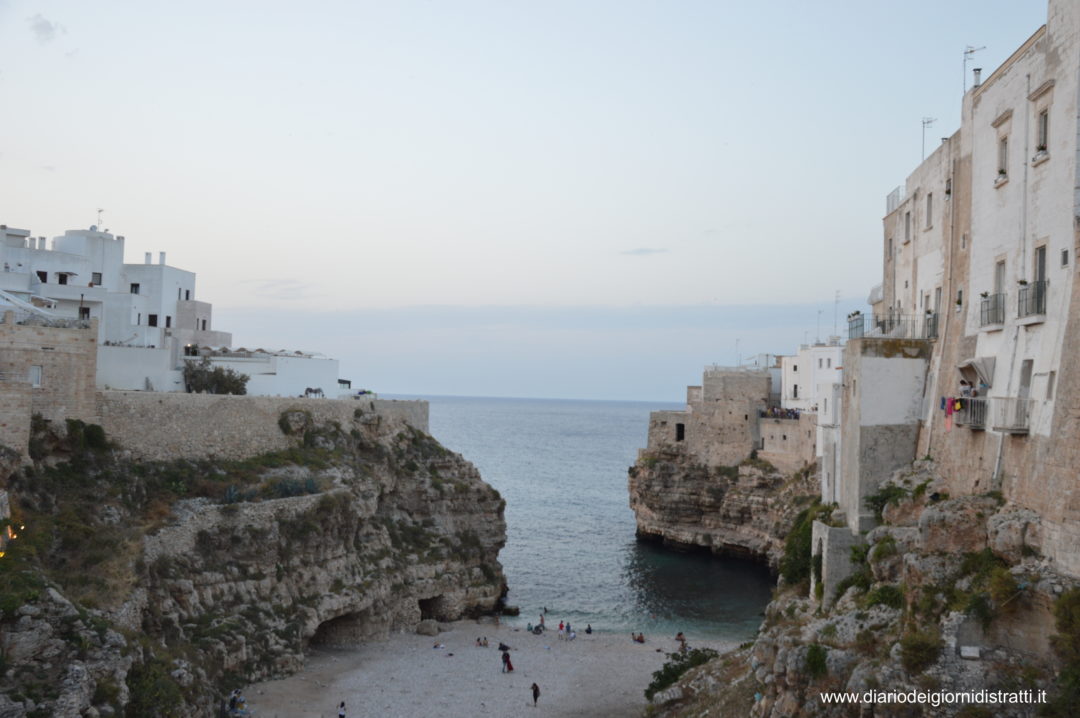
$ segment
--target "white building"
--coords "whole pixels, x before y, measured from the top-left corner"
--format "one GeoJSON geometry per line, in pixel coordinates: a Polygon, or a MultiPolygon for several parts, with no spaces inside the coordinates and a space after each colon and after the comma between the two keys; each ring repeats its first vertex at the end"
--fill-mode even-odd
{"type": "Polygon", "coordinates": [[[213,329],[211,304],[196,298],[196,274],[166,264],[166,253],[160,252],[156,264],[148,252],[142,264],[124,263],[124,237],[96,230],[69,230],[46,246],[46,237],[33,237],[28,230],[0,226],[0,291],[60,316],[99,320],[97,385],[101,388],[169,391],[182,391],[182,363],[206,358],[211,362],[249,375],[248,393],[258,395],[296,396],[308,389],[321,389],[326,396],[337,396],[349,383],[338,379],[338,360],[297,352],[253,350],[231,351],[232,334],[213,329]]]}
{"type": "Polygon", "coordinates": [[[782,373],[781,386],[781,406],[786,409],[816,412],[820,410],[821,397],[831,395],[831,387],[841,381],[840,370],[842,351],[838,337],[830,337],[829,342],[801,346],[795,355],[780,357],[782,373]]]}

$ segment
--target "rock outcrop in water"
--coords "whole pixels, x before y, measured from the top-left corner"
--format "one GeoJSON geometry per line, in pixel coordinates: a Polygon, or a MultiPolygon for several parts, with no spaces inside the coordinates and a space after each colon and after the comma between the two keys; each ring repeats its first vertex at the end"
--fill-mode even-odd
{"type": "Polygon", "coordinates": [[[816,482],[808,469],[786,477],[766,462],[750,458],[736,466],[705,466],[688,453],[661,448],[642,452],[636,464],[628,470],[630,505],[635,514],[638,537],[681,547],[702,547],[720,555],[734,555],[755,558],[776,567],[783,552],[784,539],[800,509],[815,491],[816,482]]]}
{"type": "Polygon", "coordinates": [[[192,460],[141,462],[106,443],[98,428],[73,422],[59,436],[38,425],[34,438],[38,462],[20,469],[14,456],[0,466],[17,525],[25,525],[0,561],[0,620],[4,667],[0,675],[0,716],[210,715],[222,693],[235,686],[296,671],[309,644],[350,645],[398,631],[494,610],[504,592],[504,577],[496,557],[505,540],[504,503],[473,466],[420,431],[398,420],[357,420],[351,428],[335,424],[316,425],[302,411],[282,416],[281,429],[296,438],[292,449],[238,461],[192,460]]]}

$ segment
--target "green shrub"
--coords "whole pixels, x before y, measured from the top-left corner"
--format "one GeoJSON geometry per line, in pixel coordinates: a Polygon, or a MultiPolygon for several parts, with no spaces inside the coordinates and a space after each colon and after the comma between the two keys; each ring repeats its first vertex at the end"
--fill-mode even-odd
{"type": "Polygon", "coordinates": [[[879,605],[883,605],[891,608],[898,609],[902,608],[904,601],[904,595],[903,591],[900,587],[889,584],[883,584],[873,589],[866,595],[865,604],[868,607],[879,605]]]}
{"type": "Polygon", "coordinates": [[[1041,710],[1040,715],[1061,718],[1075,715],[1075,706],[1080,705],[1080,588],[1073,588],[1060,595],[1053,606],[1057,633],[1051,637],[1051,644],[1062,664],[1057,680],[1058,691],[1041,710]]]}
{"type": "Polygon", "coordinates": [[[882,487],[876,492],[865,497],[864,502],[865,506],[873,511],[879,522],[882,518],[882,513],[885,507],[890,504],[897,504],[900,500],[909,496],[910,492],[906,489],[900,486],[890,484],[882,487]]]}
{"type": "Polygon", "coordinates": [[[813,644],[808,648],[805,659],[805,670],[810,677],[815,680],[827,675],[827,648],[818,644],[813,644]]]}
{"type": "Polygon", "coordinates": [[[651,700],[653,696],[671,686],[685,673],[692,668],[703,664],[719,656],[718,652],[711,649],[706,648],[702,649],[692,649],[684,653],[667,653],[667,660],[661,669],[653,673],[653,679],[644,692],[646,699],[651,700]]]}
{"type": "Polygon", "coordinates": [[[902,637],[900,641],[900,650],[901,664],[910,675],[920,673],[936,662],[944,644],[940,636],[934,631],[928,629],[920,631],[913,631],[902,637]]]}
{"type": "Polygon", "coordinates": [[[183,713],[184,705],[182,693],[179,686],[169,674],[167,664],[156,658],[144,663],[136,664],[127,675],[127,683],[130,693],[130,700],[126,707],[126,717],[131,718],[179,718],[183,713]]]}
{"type": "Polygon", "coordinates": [[[891,535],[886,535],[875,544],[870,554],[870,561],[876,563],[897,554],[898,550],[895,538],[891,535]]]}
{"type": "Polygon", "coordinates": [[[1018,583],[1010,571],[1003,566],[999,566],[992,570],[989,580],[989,594],[991,598],[998,607],[1009,610],[1016,605],[1014,600],[1020,590],[1018,583]]]}
{"type": "Polygon", "coordinates": [[[208,357],[203,357],[200,362],[186,361],[182,370],[182,377],[186,392],[191,393],[199,393],[245,395],[249,377],[233,370],[218,366],[212,366],[208,357]]]}
{"type": "Polygon", "coordinates": [[[780,572],[787,584],[796,584],[809,578],[812,567],[812,530],[813,520],[825,520],[831,512],[831,507],[821,504],[819,499],[815,499],[811,506],[799,513],[785,541],[784,555],[780,564],[780,572]]]}

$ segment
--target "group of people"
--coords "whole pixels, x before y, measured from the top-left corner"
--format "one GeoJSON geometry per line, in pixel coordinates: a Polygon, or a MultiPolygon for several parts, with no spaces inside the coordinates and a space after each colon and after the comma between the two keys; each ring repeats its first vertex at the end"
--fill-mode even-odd
{"type": "Polygon", "coordinates": [[[488,647],[489,645],[488,640],[486,636],[482,637],[477,637],[475,645],[478,647],[488,647]]]}
{"type": "Polygon", "coordinates": [[[635,634],[636,633],[631,632],[631,638],[633,642],[640,643],[645,643],[645,639],[643,633],[639,633],[635,634]]]}
{"type": "Polygon", "coordinates": [[[759,418],[790,419],[799,419],[800,413],[800,409],[776,407],[771,407],[767,409],[759,411],[759,418]]]}

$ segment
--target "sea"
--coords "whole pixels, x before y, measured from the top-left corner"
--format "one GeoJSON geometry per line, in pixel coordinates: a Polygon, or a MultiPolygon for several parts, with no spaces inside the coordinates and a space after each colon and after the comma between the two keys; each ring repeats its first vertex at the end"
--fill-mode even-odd
{"type": "Polygon", "coordinates": [[[750,561],[675,550],[636,539],[634,516],[628,505],[627,472],[646,440],[649,412],[680,406],[646,402],[426,396],[430,404],[430,431],[444,446],[465,456],[506,500],[507,543],[499,556],[510,588],[506,603],[520,607],[520,617],[508,620],[514,624],[536,623],[545,607],[548,628],[568,620],[577,632],[591,625],[595,631],[672,635],[681,630],[689,636],[742,642],[754,638],[775,581],[764,566],[750,561]]]}

